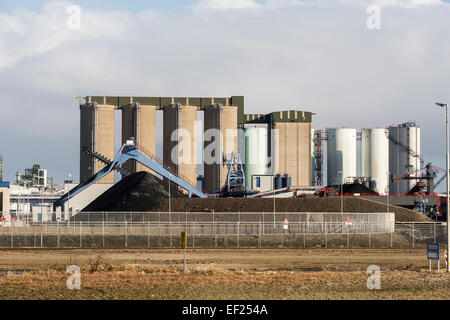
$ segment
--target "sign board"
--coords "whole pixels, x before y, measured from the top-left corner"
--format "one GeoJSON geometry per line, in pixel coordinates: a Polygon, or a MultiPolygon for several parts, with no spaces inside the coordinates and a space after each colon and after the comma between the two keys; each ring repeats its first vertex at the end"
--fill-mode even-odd
{"type": "Polygon", "coordinates": [[[447,261],[448,257],[447,254],[447,250],[444,251],[444,257],[446,265],[447,263],[448,259],[447,261]]]}
{"type": "Polygon", "coordinates": [[[440,259],[439,255],[440,245],[439,243],[427,243],[427,258],[430,260],[438,260],[440,259]]]}
{"type": "Polygon", "coordinates": [[[345,221],[345,225],[352,225],[352,222],[349,216],[348,215],[345,221]]]}
{"type": "Polygon", "coordinates": [[[182,248],[185,249],[186,249],[187,245],[187,232],[181,232],[181,240],[182,248]]]}
{"type": "Polygon", "coordinates": [[[286,217],[284,220],[284,222],[283,229],[286,230],[288,230],[288,223],[289,223],[286,217]]]}

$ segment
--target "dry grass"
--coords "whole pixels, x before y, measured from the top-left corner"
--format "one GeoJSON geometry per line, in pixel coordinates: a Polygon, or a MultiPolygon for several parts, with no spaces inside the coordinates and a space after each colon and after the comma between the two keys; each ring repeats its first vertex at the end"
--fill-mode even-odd
{"type": "Polygon", "coordinates": [[[427,272],[428,264],[424,249],[357,249],[277,250],[271,249],[189,250],[188,255],[188,273],[182,273],[182,250],[118,250],[4,250],[0,253],[1,269],[25,269],[33,271],[22,275],[9,274],[0,277],[0,299],[226,299],[450,299],[450,275],[444,272],[427,272]],[[378,264],[381,269],[382,290],[368,290],[366,284],[368,275],[365,271],[370,264],[378,264]],[[81,290],[70,290],[65,287],[69,275],[65,273],[67,266],[75,263],[81,267],[81,290]],[[297,272],[306,269],[323,270],[311,273],[297,272]],[[346,270],[346,272],[333,272],[329,270],[346,270]]]}
{"type": "Polygon", "coordinates": [[[50,271],[19,275],[9,275],[0,277],[0,298],[5,299],[434,299],[450,299],[450,276],[442,272],[388,271],[382,273],[382,290],[367,290],[366,283],[368,275],[364,272],[335,273],[331,272],[305,273],[283,272],[268,272],[264,273],[239,270],[190,271],[185,274],[175,270],[144,269],[135,267],[127,267],[120,270],[96,272],[82,272],[82,290],[67,290],[66,285],[67,275],[50,271]]]}

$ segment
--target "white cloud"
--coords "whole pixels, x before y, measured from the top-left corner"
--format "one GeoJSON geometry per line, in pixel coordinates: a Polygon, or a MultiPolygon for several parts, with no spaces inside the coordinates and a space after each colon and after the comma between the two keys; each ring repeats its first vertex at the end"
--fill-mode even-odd
{"type": "Polygon", "coordinates": [[[434,5],[438,5],[442,4],[442,0],[376,0],[373,4],[377,5],[381,7],[395,7],[412,8],[424,6],[434,5]]]}
{"type": "Polygon", "coordinates": [[[219,11],[234,9],[250,9],[259,8],[262,6],[253,0],[198,0],[196,4],[194,5],[194,9],[200,9],[221,10],[219,11]]]}

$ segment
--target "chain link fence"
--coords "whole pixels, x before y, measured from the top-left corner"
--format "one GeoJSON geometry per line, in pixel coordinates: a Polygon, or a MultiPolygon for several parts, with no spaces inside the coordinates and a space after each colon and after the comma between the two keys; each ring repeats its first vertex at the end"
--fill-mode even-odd
{"type": "Polygon", "coordinates": [[[438,242],[444,245],[447,236],[445,223],[396,223],[394,228],[393,213],[203,213],[169,213],[165,212],[143,213],[106,213],[79,214],[64,222],[32,222],[25,219],[3,223],[0,229],[0,246],[5,247],[179,247],[181,243],[181,232],[188,232],[188,247],[197,247],[409,247],[424,246],[428,242],[438,242]]]}

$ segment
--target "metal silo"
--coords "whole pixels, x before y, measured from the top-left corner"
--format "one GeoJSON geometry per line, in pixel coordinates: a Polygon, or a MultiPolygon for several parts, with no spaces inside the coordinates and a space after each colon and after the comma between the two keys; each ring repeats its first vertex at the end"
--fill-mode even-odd
{"type": "MultiPolygon", "coordinates": [[[[389,170],[391,174],[398,175],[402,177],[408,176],[413,177],[419,175],[421,166],[420,153],[420,127],[417,126],[415,122],[410,121],[399,125],[389,127],[389,170]]],[[[404,179],[397,182],[390,181],[390,192],[404,194],[413,188],[417,182],[417,180],[411,179],[404,179]]]]}
{"type": "Polygon", "coordinates": [[[268,130],[267,125],[254,125],[245,125],[245,164],[244,169],[245,173],[246,187],[251,189],[252,185],[252,175],[268,175],[268,130]]]}
{"type": "Polygon", "coordinates": [[[370,129],[362,129],[361,134],[361,173],[363,177],[371,177],[376,182],[375,191],[381,194],[385,194],[388,193],[389,179],[388,175],[389,167],[389,148],[388,129],[384,128],[372,128],[370,129]]]}
{"type": "Polygon", "coordinates": [[[344,182],[346,177],[356,177],[356,129],[352,128],[337,128],[335,129],[327,129],[327,184],[340,184],[344,182]],[[342,174],[338,173],[342,170],[342,174]]]}

